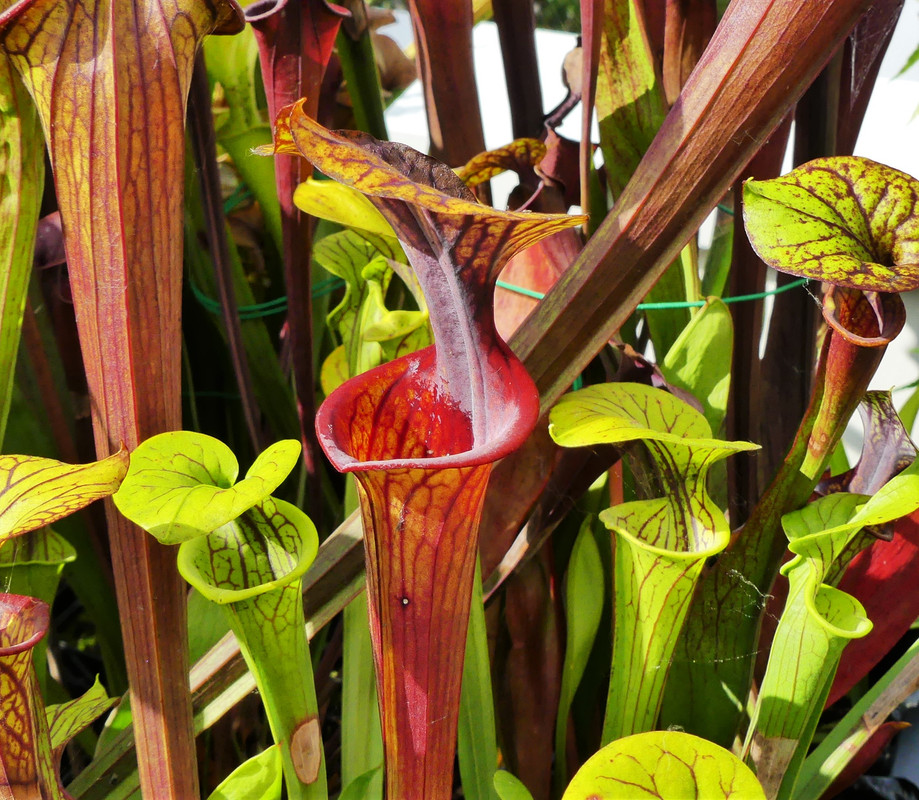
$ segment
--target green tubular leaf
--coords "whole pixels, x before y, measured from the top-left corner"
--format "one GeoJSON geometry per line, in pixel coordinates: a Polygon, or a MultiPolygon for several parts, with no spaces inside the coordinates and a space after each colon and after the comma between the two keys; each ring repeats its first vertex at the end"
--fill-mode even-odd
{"type": "Polygon", "coordinates": [[[0,150],[0,377],[0,442],[3,441],[12,395],[16,360],[29,276],[31,272],[44,175],[43,140],[37,112],[23,84],[6,55],[0,56],[0,140],[5,144],[0,150]]]}
{"type": "Polygon", "coordinates": [[[592,529],[592,517],[587,517],[582,524],[572,550],[567,573],[566,600],[566,643],[555,735],[555,750],[557,762],[555,773],[558,791],[562,789],[567,776],[565,753],[568,718],[575,693],[586,668],[603,613],[605,576],[599,548],[592,529]]]}
{"type": "Polygon", "coordinates": [[[218,440],[200,433],[176,431],[154,436],[144,442],[134,451],[125,481],[113,499],[120,512],[165,544],[175,544],[206,534],[234,520],[245,511],[266,498],[281,484],[296,464],[300,451],[300,442],[285,439],[268,447],[255,461],[244,479],[234,485],[238,472],[238,463],[230,448],[218,440]]]}
{"type": "Polygon", "coordinates": [[[733,343],[733,322],[727,305],[717,298],[709,298],[704,307],[699,310],[678,337],[660,364],[661,370],[669,383],[689,392],[702,403],[705,417],[714,433],[719,431],[726,414],[730,386],[733,343]]]}
{"type": "Polygon", "coordinates": [[[850,640],[868,635],[872,627],[861,604],[854,597],[825,584],[817,586],[812,576],[792,570],[788,600],[774,638],[766,674],[761,685],[757,708],[754,714],[755,731],[753,741],[755,746],[757,774],[770,796],[789,797],[815,730],[843,649],[850,640]]]}
{"type": "Polygon", "coordinates": [[[210,795],[208,800],[280,800],[282,785],[282,761],[280,749],[276,744],[246,761],[232,772],[210,795]]]}
{"type": "Polygon", "coordinates": [[[242,513],[239,518],[219,527],[210,534],[185,541],[180,547],[177,560],[179,571],[190,584],[211,601],[220,604],[240,602],[289,584],[303,575],[312,563],[318,550],[318,537],[315,527],[307,515],[294,505],[272,497],[267,497],[242,513]]]}
{"type": "Polygon", "coordinates": [[[222,86],[227,108],[226,114],[218,120],[215,132],[218,144],[229,154],[244,183],[253,193],[265,218],[267,228],[279,252],[283,250],[280,207],[275,184],[274,159],[259,158],[251,152],[252,148],[271,142],[271,129],[257,107],[255,77],[258,58],[258,48],[251,26],[246,26],[244,30],[232,37],[209,37],[203,44],[209,80],[222,86]]]}
{"type": "Polygon", "coordinates": [[[659,713],[672,654],[705,560],[723,550],[731,538],[725,516],[703,492],[701,478],[693,490],[688,487],[676,495],[686,506],[677,508],[672,497],[627,503],[601,512],[601,520],[614,532],[616,539],[614,566],[614,617],[612,669],[602,739],[604,743],[654,728],[659,713]]]}
{"type": "Polygon", "coordinates": [[[52,459],[18,455],[0,456],[0,480],[5,488],[0,498],[0,544],[13,537],[52,523],[71,514],[98,499],[111,495],[118,487],[125,475],[128,458],[127,452],[123,450],[103,460],[81,465],[66,464],[52,459]]]}
{"type": "Polygon", "coordinates": [[[781,518],[794,556],[781,570],[789,579],[789,595],[775,635],[767,669],[761,685],[752,731],[756,748],[757,771],[766,786],[782,796],[790,796],[831,685],[843,648],[849,640],[867,635],[873,627],[860,603],[849,595],[823,583],[838,558],[863,526],[880,524],[912,512],[919,504],[919,492],[915,483],[918,468],[912,466],[886,483],[873,497],[846,493],[831,494],[781,518]]]}
{"type": "Polygon", "coordinates": [[[688,797],[703,797],[709,800],[765,800],[766,795],[751,770],[727,750],[706,740],[686,733],[674,731],[654,731],[624,738],[604,747],[582,766],[564,794],[563,800],[619,800],[625,797],[657,798],[661,800],[681,800],[688,797]]]}
{"type": "Polygon", "coordinates": [[[206,598],[225,607],[244,657],[260,691],[274,738],[280,745],[288,796],[293,800],[322,800],[326,797],[325,764],[319,730],[316,695],[306,635],[300,579],[314,559],[318,549],[318,536],[314,525],[300,509],[286,502],[268,496],[233,521],[206,535],[183,542],[179,548],[177,563],[180,574],[206,598]]]}
{"type": "Polygon", "coordinates": [[[329,220],[349,228],[355,228],[395,240],[393,228],[367,198],[357,190],[334,181],[311,178],[298,186],[294,194],[294,203],[302,210],[316,217],[329,220]]]}
{"type": "Polygon", "coordinates": [[[600,513],[601,521],[617,535],[614,574],[614,616],[613,664],[603,734],[604,743],[652,728],[657,720],[671,656],[705,559],[723,550],[731,537],[726,518],[705,490],[709,466],[737,451],[755,449],[755,444],[712,440],[710,425],[700,413],[665,391],[640,384],[616,383],[590,387],[564,397],[550,412],[550,433],[556,442],[565,446],[643,441],[654,465],[654,484],[664,496],[622,504],[600,513]]]}
{"type": "MultiPolygon", "coordinates": [[[[770,654],[769,668],[762,684],[756,723],[757,734],[762,740],[777,739],[798,743],[806,749],[808,743],[801,741],[814,712],[822,710],[825,694],[844,646],[849,640],[867,635],[872,627],[860,603],[853,597],[835,588],[824,585],[817,586],[806,576],[793,575],[787,608],[780,621],[770,654]]],[[[761,756],[757,763],[759,769],[766,759],[761,756]]],[[[760,752],[767,746],[761,740],[760,752]]]]}
{"type": "Polygon", "coordinates": [[[897,170],[862,158],[836,157],[818,159],[807,163],[780,178],[764,181],[747,181],[744,186],[744,219],[750,243],[766,263],[781,271],[866,291],[901,292],[919,287],[919,218],[915,211],[919,197],[919,181],[897,170]]]}

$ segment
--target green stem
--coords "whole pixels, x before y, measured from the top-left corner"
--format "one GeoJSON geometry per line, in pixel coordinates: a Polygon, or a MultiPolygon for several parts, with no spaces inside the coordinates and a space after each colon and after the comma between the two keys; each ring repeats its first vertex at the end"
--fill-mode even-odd
{"type": "Polygon", "coordinates": [[[368,27],[355,41],[344,29],[339,31],[336,44],[344,77],[348,87],[357,127],[379,139],[388,139],[385,123],[380,82],[368,27]]]}
{"type": "Polygon", "coordinates": [[[849,640],[866,635],[870,628],[861,605],[852,597],[832,587],[822,586],[816,591],[805,579],[804,585],[793,586],[777,630],[767,671],[762,684],[751,730],[756,726],[751,738],[757,749],[756,769],[758,777],[768,796],[789,799],[830,689],[843,649],[849,640]],[[806,605],[803,595],[808,592],[815,594],[813,610],[806,605]]]}
{"type": "Polygon", "coordinates": [[[300,580],[282,587],[226,606],[232,629],[240,644],[241,651],[256,681],[275,741],[281,744],[284,772],[289,800],[325,800],[327,793],[317,700],[306,634],[300,580]]]}

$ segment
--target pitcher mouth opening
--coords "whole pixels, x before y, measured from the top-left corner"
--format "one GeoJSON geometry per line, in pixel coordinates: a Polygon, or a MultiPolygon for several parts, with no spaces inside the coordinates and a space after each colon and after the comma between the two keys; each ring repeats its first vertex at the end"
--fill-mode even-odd
{"type": "Polygon", "coordinates": [[[898,293],[875,292],[830,285],[827,290],[824,300],[823,316],[827,323],[848,342],[863,347],[881,347],[887,345],[899,334],[906,322],[906,312],[902,299],[898,293]]]}
{"type": "Polygon", "coordinates": [[[316,421],[318,438],[326,455],[339,471],[350,472],[376,470],[460,468],[495,462],[518,448],[533,429],[538,417],[538,393],[523,366],[514,359],[508,360],[506,373],[501,379],[512,391],[505,390],[485,404],[489,416],[484,437],[475,437],[470,413],[455,404],[437,381],[435,366],[435,352],[433,346],[379,367],[350,380],[333,392],[320,407],[316,421]]]}

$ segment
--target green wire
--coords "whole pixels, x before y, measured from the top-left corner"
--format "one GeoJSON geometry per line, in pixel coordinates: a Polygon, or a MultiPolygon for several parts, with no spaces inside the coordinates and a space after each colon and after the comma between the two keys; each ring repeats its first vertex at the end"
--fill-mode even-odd
{"type": "MultiPolygon", "coordinates": [[[[769,291],[723,298],[722,301],[727,304],[759,300],[770,296],[774,296],[805,285],[809,279],[801,277],[801,279],[769,291]]],[[[701,307],[705,305],[707,301],[701,300],[699,301],[644,303],[637,305],[637,310],[661,310],[681,308],[701,307]]]]}
{"type": "MultiPolygon", "coordinates": [[[[240,319],[245,320],[260,318],[285,312],[287,308],[287,297],[282,297],[256,304],[240,306],[238,312],[240,319]]],[[[202,306],[208,311],[215,314],[221,313],[221,307],[219,302],[208,296],[198,287],[194,280],[190,278],[189,285],[195,297],[202,306]]],[[[313,296],[317,297],[332,293],[336,289],[345,284],[340,278],[329,278],[316,284],[313,289],[313,296]]]]}
{"type": "MultiPolygon", "coordinates": [[[[287,297],[281,297],[263,303],[241,306],[238,310],[240,319],[245,320],[258,318],[286,312],[287,306],[287,297]]],[[[727,304],[759,300],[770,296],[774,296],[805,285],[809,279],[801,279],[769,291],[723,298],[723,302],[727,304]]],[[[707,301],[680,301],[649,303],[642,303],[637,306],[637,310],[666,310],[703,307],[707,301]]],[[[221,312],[220,303],[209,297],[191,280],[190,287],[197,300],[206,310],[216,314],[221,312]]],[[[345,284],[340,278],[330,278],[316,284],[313,289],[313,296],[317,297],[329,294],[345,284]]],[[[498,280],[496,286],[538,300],[543,298],[545,294],[498,280]]]]}
{"type": "MultiPolygon", "coordinates": [[[[722,298],[723,302],[728,304],[762,299],[769,296],[773,296],[807,284],[808,278],[803,278],[796,281],[766,292],[722,298]]],[[[642,303],[637,306],[637,310],[668,310],[701,307],[708,301],[700,300],[698,301],[680,301],[649,303],[642,303]]],[[[538,292],[513,285],[499,280],[496,286],[535,299],[542,299],[545,295],[538,292]]]]}
{"type": "Polygon", "coordinates": [[[252,199],[253,195],[247,186],[243,183],[239,183],[234,190],[226,199],[223,205],[224,213],[229,214],[239,206],[252,199]]]}

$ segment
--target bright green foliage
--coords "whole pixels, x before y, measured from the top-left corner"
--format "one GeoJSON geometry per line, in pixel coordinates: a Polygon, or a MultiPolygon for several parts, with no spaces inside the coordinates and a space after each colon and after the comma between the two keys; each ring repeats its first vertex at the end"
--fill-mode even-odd
{"type": "Polygon", "coordinates": [[[481,581],[481,564],[477,562],[471,602],[462,681],[458,730],[457,754],[464,795],[471,800],[493,800],[496,796],[493,779],[498,757],[489,649],[481,581]]]}
{"type": "Polygon", "coordinates": [[[105,459],[87,464],[73,465],[46,458],[18,455],[0,456],[0,480],[5,488],[0,497],[0,544],[13,537],[52,523],[86,506],[93,501],[110,495],[118,488],[126,472],[127,452],[123,450],[105,459]]]}
{"type": "Polygon", "coordinates": [[[239,519],[224,525],[209,535],[183,542],[178,553],[179,572],[205,597],[225,607],[243,654],[258,686],[275,741],[280,744],[288,796],[293,800],[323,800],[327,796],[324,759],[318,717],[318,709],[304,619],[301,578],[314,559],[318,548],[318,533],[309,518],[294,505],[269,496],[243,513],[239,519]]]}
{"type": "Polygon", "coordinates": [[[32,269],[33,249],[41,201],[44,170],[44,151],[38,115],[21,80],[4,54],[0,59],[0,140],[4,145],[0,150],[0,443],[3,439],[12,395],[16,359],[29,275],[32,269]]]}
{"type": "Polygon", "coordinates": [[[264,216],[267,228],[279,252],[283,248],[282,241],[280,206],[275,186],[275,169],[273,160],[255,157],[250,150],[271,140],[271,128],[257,104],[256,71],[258,60],[258,47],[250,25],[238,34],[224,39],[207,38],[203,44],[209,81],[220,85],[226,102],[215,118],[215,131],[218,143],[230,156],[244,183],[255,197],[264,216]]]}
{"type": "Polygon", "coordinates": [[[660,800],[683,800],[694,797],[709,800],[764,800],[766,796],[752,772],[737,758],[727,750],[704,739],[686,733],[674,731],[654,731],[624,738],[604,747],[582,766],[564,794],[563,800],[621,800],[625,798],[656,798],[660,800]]]}
{"type": "Polygon", "coordinates": [[[377,780],[382,778],[382,772],[383,768],[382,764],[359,775],[347,784],[339,797],[339,800],[376,800],[380,795],[380,790],[374,791],[374,784],[377,780]]]}
{"type": "Polygon", "coordinates": [[[566,779],[567,774],[565,754],[569,712],[578,686],[584,673],[600,624],[603,611],[606,579],[598,545],[592,529],[595,518],[587,517],[582,524],[574,544],[569,561],[566,590],[566,642],[555,736],[555,750],[558,763],[555,772],[557,784],[566,779]]]}
{"type": "Polygon", "coordinates": [[[506,770],[499,770],[494,775],[493,783],[496,791],[501,800],[532,800],[532,796],[524,784],[515,776],[506,770]]]}
{"type": "Polygon", "coordinates": [[[550,435],[563,446],[582,446],[601,442],[621,444],[642,440],[652,461],[633,460],[633,473],[644,473],[649,493],[664,495],[626,503],[601,512],[601,521],[615,533],[614,598],[615,617],[612,671],[603,736],[605,742],[654,728],[672,652],[705,560],[727,546],[731,534],[725,517],[706,492],[706,475],[711,465],[738,451],[757,449],[752,443],[715,441],[705,417],[671,394],[642,384],[615,383],[589,387],[565,396],[550,413],[550,435]]]}
{"type": "Polygon", "coordinates": [[[757,768],[765,786],[781,787],[780,797],[789,796],[810,742],[846,642],[869,634],[872,626],[858,600],[824,583],[827,575],[844,552],[853,555],[849,543],[864,526],[882,524],[905,515],[919,507],[919,465],[914,465],[892,479],[871,498],[849,493],[831,494],[783,517],[782,522],[795,557],[781,569],[790,582],[788,598],[775,635],[754,718],[758,751],[757,768]]]}
{"type": "Polygon", "coordinates": [[[710,298],[704,307],[698,310],[689,323],[682,331],[660,364],[661,370],[671,384],[689,392],[701,402],[705,417],[713,432],[718,432],[726,415],[731,376],[731,363],[733,348],[733,324],[728,306],[717,298],[710,298]]]}
{"type": "Polygon", "coordinates": [[[867,291],[902,292],[919,287],[919,217],[914,213],[919,197],[919,181],[897,170],[862,158],[837,157],[816,159],[779,178],[765,181],[747,181],[744,186],[744,221],[751,244],[765,262],[780,271],[867,291]]]}
{"type": "Polygon", "coordinates": [[[300,453],[300,443],[294,440],[285,440],[271,445],[256,459],[244,479],[234,484],[239,468],[237,460],[230,449],[218,440],[200,433],[177,431],[154,436],[142,443],[132,454],[125,483],[113,499],[120,512],[165,544],[179,543],[210,532],[235,519],[245,511],[266,498],[281,484],[296,464],[300,453]]]}
{"type": "Polygon", "coordinates": [[[348,230],[325,237],[314,249],[314,259],[321,267],[345,281],[346,287],[342,300],[328,315],[329,326],[339,332],[344,343],[332,352],[322,367],[322,389],[327,395],[346,380],[380,364],[428,345],[433,341],[428,324],[428,312],[414,273],[404,262],[405,258],[397,242],[387,237],[348,230]],[[421,310],[388,310],[383,302],[394,271],[406,282],[421,310]]]}
{"type": "Polygon", "coordinates": [[[602,443],[619,444],[641,440],[653,441],[665,445],[692,445],[698,453],[681,453],[681,460],[686,464],[709,465],[737,451],[759,449],[757,444],[740,442],[726,442],[712,438],[711,430],[703,415],[668,392],[641,384],[620,383],[589,387],[567,395],[555,406],[550,417],[550,434],[560,446],[571,447],[602,443]]]}
{"type": "Polygon", "coordinates": [[[281,756],[279,747],[275,745],[248,760],[238,767],[211,793],[208,800],[278,800],[281,796],[282,781],[281,756]]]}
{"type": "Polygon", "coordinates": [[[242,652],[260,690],[275,741],[280,744],[288,795],[293,800],[323,800],[327,795],[317,705],[305,626],[300,579],[317,555],[318,537],[314,524],[297,506],[269,496],[293,468],[300,451],[300,443],[289,439],[270,446],[256,460],[244,480],[234,485],[239,466],[231,450],[217,440],[199,433],[175,432],[153,437],[139,446],[116,504],[125,515],[165,542],[182,542],[178,555],[179,571],[202,595],[226,608],[242,652]]]}
{"type": "Polygon", "coordinates": [[[75,549],[62,537],[49,528],[43,528],[12,539],[0,547],[0,584],[6,592],[37,597],[51,604],[54,598],[59,576],[64,564],[74,561],[77,555],[75,549]]]}

